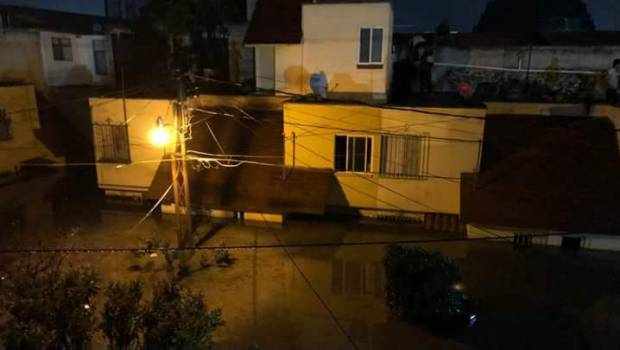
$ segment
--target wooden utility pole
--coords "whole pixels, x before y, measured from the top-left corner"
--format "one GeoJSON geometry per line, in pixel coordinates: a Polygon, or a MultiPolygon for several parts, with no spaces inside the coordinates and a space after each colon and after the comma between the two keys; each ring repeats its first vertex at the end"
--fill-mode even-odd
{"type": "Polygon", "coordinates": [[[189,248],[192,244],[192,232],[191,207],[189,185],[189,180],[187,168],[186,149],[186,141],[185,136],[187,132],[188,118],[185,109],[185,96],[183,76],[179,74],[178,99],[176,105],[174,116],[174,126],[176,133],[171,160],[172,179],[174,199],[178,228],[177,239],[179,248],[189,248]]]}

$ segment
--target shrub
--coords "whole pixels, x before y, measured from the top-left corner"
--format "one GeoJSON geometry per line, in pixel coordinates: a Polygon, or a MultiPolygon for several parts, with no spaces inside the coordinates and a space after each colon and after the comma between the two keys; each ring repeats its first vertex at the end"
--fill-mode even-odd
{"type": "Polygon", "coordinates": [[[16,348],[21,349],[82,349],[87,347],[95,331],[95,309],[93,301],[99,290],[100,279],[96,273],[89,269],[74,269],[63,274],[60,269],[61,263],[60,259],[40,260],[36,261],[30,259],[16,268],[16,272],[3,287],[3,308],[8,314],[7,321],[3,324],[1,336],[4,347],[8,349],[16,348]]]}
{"type": "Polygon", "coordinates": [[[424,321],[433,317],[434,312],[445,305],[450,303],[455,284],[461,280],[462,273],[459,267],[450,259],[436,252],[430,252],[420,249],[394,245],[387,248],[387,254],[384,262],[386,273],[386,298],[388,306],[393,313],[405,321],[412,322],[424,321]]]}
{"type": "Polygon", "coordinates": [[[178,283],[171,281],[163,281],[156,285],[152,301],[146,305],[143,318],[144,340],[144,349],[207,349],[212,347],[212,334],[215,329],[222,324],[221,313],[218,309],[209,312],[201,294],[194,294],[191,290],[181,287],[178,283]]]}
{"type": "Polygon", "coordinates": [[[108,342],[110,349],[117,350],[126,350],[137,349],[139,345],[141,326],[142,308],[141,303],[143,295],[143,286],[140,281],[109,283],[105,293],[106,299],[102,316],[102,322],[100,326],[108,342]]]}

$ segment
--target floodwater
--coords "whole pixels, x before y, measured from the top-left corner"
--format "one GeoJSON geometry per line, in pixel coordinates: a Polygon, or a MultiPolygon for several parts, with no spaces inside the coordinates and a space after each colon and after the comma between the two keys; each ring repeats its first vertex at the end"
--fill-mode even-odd
{"type": "MultiPolygon", "coordinates": [[[[454,259],[463,268],[465,292],[479,303],[478,322],[473,328],[453,333],[431,331],[422,326],[405,324],[393,318],[385,305],[385,275],[382,263],[385,245],[239,249],[230,251],[235,260],[231,267],[200,267],[199,260],[204,257],[213,262],[214,251],[196,252],[192,259],[192,274],[182,280],[182,284],[204,294],[209,307],[221,307],[226,324],[215,332],[216,348],[225,349],[526,349],[617,349],[620,342],[620,255],[616,253],[588,251],[568,253],[556,248],[542,247],[514,250],[511,244],[496,242],[443,242],[418,245],[423,248],[440,252],[454,259]]],[[[173,218],[150,218],[136,228],[145,211],[105,210],[97,191],[73,190],[75,179],[60,176],[46,185],[55,191],[43,190],[38,202],[34,184],[0,188],[1,198],[27,192],[32,203],[21,232],[3,243],[4,247],[124,248],[141,246],[147,237],[175,244],[175,227],[173,218]]],[[[197,228],[198,235],[206,237],[203,246],[234,245],[264,245],[282,243],[334,243],[438,238],[443,240],[447,236],[422,232],[414,226],[311,219],[288,220],[283,227],[229,223],[213,234],[204,223],[197,228]]],[[[155,281],[168,277],[163,256],[150,257],[124,253],[67,254],[67,265],[93,267],[101,273],[105,281],[139,279],[145,282],[148,292],[155,281]]],[[[103,349],[103,340],[97,339],[94,347],[103,349]]]]}

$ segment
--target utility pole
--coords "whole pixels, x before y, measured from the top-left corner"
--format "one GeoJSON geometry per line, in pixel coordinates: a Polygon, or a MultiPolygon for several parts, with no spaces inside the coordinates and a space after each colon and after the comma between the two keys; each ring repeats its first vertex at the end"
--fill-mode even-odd
{"type": "Polygon", "coordinates": [[[185,110],[185,88],[182,74],[178,75],[178,96],[174,116],[174,129],[177,131],[174,140],[173,151],[171,155],[171,161],[172,179],[174,199],[178,228],[177,239],[179,248],[187,248],[192,245],[192,232],[191,209],[189,186],[189,180],[187,168],[186,149],[186,140],[185,136],[187,132],[188,116],[185,110]]]}

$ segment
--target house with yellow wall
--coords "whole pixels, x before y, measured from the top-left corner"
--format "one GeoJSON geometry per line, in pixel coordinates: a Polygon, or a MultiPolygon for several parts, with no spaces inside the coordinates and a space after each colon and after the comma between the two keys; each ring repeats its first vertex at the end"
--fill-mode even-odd
{"type": "Polygon", "coordinates": [[[65,161],[58,157],[42,142],[40,133],[41,127],[34,85],[16,85],[14,86],[0,86],[0,173],[18,172],[23,162],[36,159],[57,162],[65,161]]]}
{"type": "Polygon", "coordinates": [[[335,180],[330,186],[327,204],[331,210],[339,212],[353,212],[368,216],[405,217],[416,217],[429,223],[434,220],[441,221],[435,225],[447,227],[457,225],[460,212],[460,178],[462,173],[478,172],[486,110],[482,108],[435,108],[381,107],[333,102],[322,103],[298,101],[284,103],[285,162],[292,172],[305,168],[320,168],[334,172],[335,180]]]}
{"type": "Polygon", "coordinates": [[[327,97],[382,102],[386,102],[391,72],[391,51],[393,19],[393,13],[390,1],[354,1],[348,0],[332,1],[274,0],[259,0],[246,34],[245,45],[255,48],[255,78],[257,88],[278,93],[303,95],[313,93],[310,81],[313,75],[324,76],[319,85],[325,84],[327,91],[327,97]]]}

